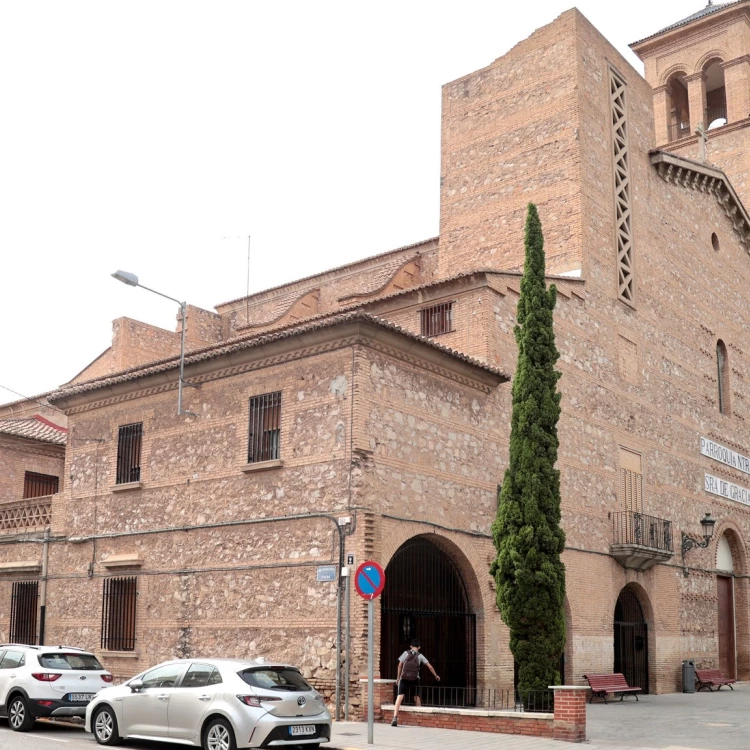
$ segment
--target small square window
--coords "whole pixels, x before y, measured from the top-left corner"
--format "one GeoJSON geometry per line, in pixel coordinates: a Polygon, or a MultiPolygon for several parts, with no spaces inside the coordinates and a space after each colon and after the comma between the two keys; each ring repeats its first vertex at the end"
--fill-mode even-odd
{"type": "Polygon", "coordinates": [[[453,302],[440,304],[420,311],[421,325],[421,336],[429,337],[453,331],[453,302]]]}

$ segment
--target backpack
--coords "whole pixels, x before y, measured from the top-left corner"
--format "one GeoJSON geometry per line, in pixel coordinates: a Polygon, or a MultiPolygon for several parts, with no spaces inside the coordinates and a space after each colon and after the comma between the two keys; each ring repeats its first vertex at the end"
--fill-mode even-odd
{"type": "Polygon", "coordinates": [[[410,650],[403,664],[401,675],[401,679],[413,681],[419,679],[419,665],[420,667],[419,653],[416,653],[410,650]]]}

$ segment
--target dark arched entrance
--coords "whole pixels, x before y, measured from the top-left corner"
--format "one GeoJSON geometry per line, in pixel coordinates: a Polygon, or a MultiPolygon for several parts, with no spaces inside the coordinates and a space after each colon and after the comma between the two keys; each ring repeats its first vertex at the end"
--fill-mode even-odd
{"type": "MultiPolygon", "coordinates": [[[[394,680],[397,673],[398,658],[415,636],[421,640],[423,652],[441,677],[440,688],[460,688],[454,691],[440,690],[440,696],[428,689],[423,691],[423,703],[450,701],[459,705],[472,705],[475,699],[476,675],[476,620],[471,608],[465,584],[455,564],[441,548],[424,537],[415,537],[400,547],[386,568],[386,585],[381,598],[381,677],[394,680]]],[[[435,685],[434,677],[424,668],[420,677],[425,688],[435,685]]]]}
{"type": "Polygon", "coordinates": [[[629,685],[642,688],[643,693],[649,693],[648,664],[648,638],[647,627],[640,601],[632,590],[627,587],[621,591],[616,604],[614,618],[614,672],[623,674],[629,685]]]}

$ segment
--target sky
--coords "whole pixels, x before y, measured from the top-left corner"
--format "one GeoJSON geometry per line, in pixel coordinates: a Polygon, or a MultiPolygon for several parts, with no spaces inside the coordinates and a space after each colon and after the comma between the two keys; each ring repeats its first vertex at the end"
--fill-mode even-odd
{"type": "MultiPolygon", "coordinates": [[[[120,268],[138,275],[142,284],[206,309],[246,294],[250,250],[249,291],[253,292],[438,235],[441,85],[485,66],[573,5],[573,0],[524,2],[385,0],[380,2],[271,0],[193,2],[164,0],[15,2],[0,3],[0,229],[0,403],[47,391],[69,380],[110,345],[112,319],[125,316],[174,330],[177,306],[145,290],[121,285],[109,275],[120,268]]],[[[579,0],[577,7],[637,68],[643,69],[627,45],[699,10],[706,0],[579,0]]]]}

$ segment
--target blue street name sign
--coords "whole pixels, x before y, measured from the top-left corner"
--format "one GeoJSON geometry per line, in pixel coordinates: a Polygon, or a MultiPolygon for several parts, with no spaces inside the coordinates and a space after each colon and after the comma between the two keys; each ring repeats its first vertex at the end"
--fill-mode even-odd
{"type": "Polygon", "coordinates": [[[336,580],[336,565],[328,565],[326,566],[317,566],[317,582],[328,582],[336,580]]]}

